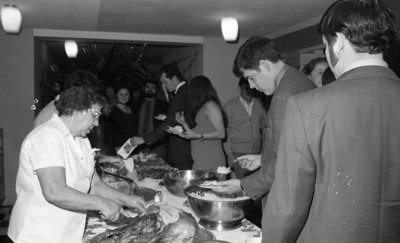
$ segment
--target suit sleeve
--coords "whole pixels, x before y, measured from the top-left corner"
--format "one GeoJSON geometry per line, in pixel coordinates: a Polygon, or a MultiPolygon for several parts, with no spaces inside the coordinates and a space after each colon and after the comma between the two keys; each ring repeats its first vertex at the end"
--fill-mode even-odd
{"type": "MultiPolygon", "coordinates": [[[[241,184],[247,194],[254,199],[258,199],[268,193],[271,187],[274,178],[275,162],[275,158],[271,155],[272,147],[273,146],[263,145],[263,148],[261,156],[261,168],[254,173],[241,179],[241,184]]],[[[263,132],[264,136],[263,143],[268,143],[268,139],[265,139],[271,134],[270,128],[264,128],[263,132]]]]}
{"type": "Polygon", "coordinates": [[[284,124],[276,165],[275,176],[268,198],[267,204],[263,210],[262,227],[264,236],[267,237],[264,242],[295,242],[299,235],[306,221],[314,192],[316,173],[316,167],[311,153],[303,120],[295,98],[291,98],[288,103],[286,111],[286,118],[284,124]]]}
{"type": "Polygon", "coordinates": [[[287,109],[288,100],[295,94],[291,93],[288,93],[284,92],[286,93],[281,93],[278,95],[276,95],[274,102],[276,102],[277,106],[276,104],[276,108],[270,111],[273,112],[271,123],[269,129],[271,133],[270,135],[272,139],[269,142],[273,144],[273,146],[268,146],[272,148],[271,149],[270,154],[275,158],[274,161],[276,161],[277,154],[281,136],[284,124],[285,116],[287,109]]]}
{"type": "Polygon", "coordinates": [[[184,90],[180,90],[171,101],[170,105],[168,110],[167,117],[163,123],[162,123],[151,132],[144,135],[143,138],[146,144],[150,145],[158,141],[167,135],[165,131],[169,125],[170,126],[172,127],[178,124],[175,120],[175,114],[178,112],[184,111],[187,104],[184,102],[186,101],[185,96],[184,90]]]}

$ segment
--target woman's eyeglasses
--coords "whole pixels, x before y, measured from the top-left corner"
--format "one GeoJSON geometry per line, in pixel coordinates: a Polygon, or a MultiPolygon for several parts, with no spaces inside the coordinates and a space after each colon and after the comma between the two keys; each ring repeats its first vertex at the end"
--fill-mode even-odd
{"type": "Polygon", "coordinates": [[[101,116],[101,111],[98,109],[93,107],[88,109],[90,111],[91,111],[92,114],[96,119],[99,118],[100,114],[101,116]]]}

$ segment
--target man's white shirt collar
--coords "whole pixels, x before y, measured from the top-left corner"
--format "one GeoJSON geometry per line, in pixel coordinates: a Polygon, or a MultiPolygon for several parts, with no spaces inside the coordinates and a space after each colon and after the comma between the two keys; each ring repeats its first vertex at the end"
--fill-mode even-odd
{"type": "Polygon", "coordinates": [[[254,98],[252,99],[250,103],[247,103],[246,99],[245,101],[239,94],[239,98],[245,109],[248,115],[251,117],[253,105],[254,103],[254,98]]]}
{"type": "Polygon", "coordinates": [[[348,66],[344,73],[355,68],[361,67],[364,66],[381,66],[388,67],[388,65],[384,60],[370,59],[363,59],[356,61],[352,63],[352,64],[348,66]]]}
{"type": "Polygon", "coordinates": [[[183,82],[181,82],[177,85],[175,91],[175,95],[177,93],[178,89],[186,83],[184,80],[183,82]]]}

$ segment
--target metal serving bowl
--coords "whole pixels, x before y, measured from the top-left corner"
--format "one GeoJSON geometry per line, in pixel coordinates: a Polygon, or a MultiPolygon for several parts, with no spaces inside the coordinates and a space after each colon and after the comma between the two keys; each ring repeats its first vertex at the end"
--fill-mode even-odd
{"type": "Polygon", "coordinates": [[[200,218],[199,224],[208,229],[221,231],[224,230],[229,230],[237,228],[241,226],[241,222],[250,209],[250,204],[251,200],[244,191],[239,191],[234,194],[227,195],[227,197],[216,200],[205,199],[193,196],[192,193],[199,193],[210,192],[210,189],[204,189],[197,186],[191,186],[183,190],[187,196],[191,208],[197,217],[200,218]]]}
{"type": "Polygon", "coordinates": [[[164,183],[169,192],[177,196],[182,197],[186,197],[185,192],[184,194],[184,189],[192,185],[200,184],[207,180],[217,180],[216,174],[214,172],[210,171],[188,170],[180,170],[176,171],[171,171],[166,174],[164,178],[164,183]]]}

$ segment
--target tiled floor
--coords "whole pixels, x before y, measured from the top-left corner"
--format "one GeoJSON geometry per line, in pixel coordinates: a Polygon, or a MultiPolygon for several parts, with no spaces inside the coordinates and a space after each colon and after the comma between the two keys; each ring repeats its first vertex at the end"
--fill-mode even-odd
{"type": "Polygon", "coordinates": [[[12,241],[8,238],[7,233],[9,221],[11,213],[11,206],[5,207],[0,207],[0,242],[3,243],[12,243],[12,241]]]}

